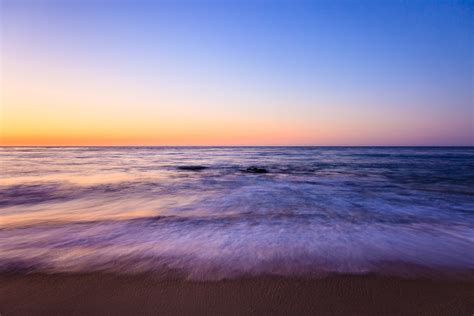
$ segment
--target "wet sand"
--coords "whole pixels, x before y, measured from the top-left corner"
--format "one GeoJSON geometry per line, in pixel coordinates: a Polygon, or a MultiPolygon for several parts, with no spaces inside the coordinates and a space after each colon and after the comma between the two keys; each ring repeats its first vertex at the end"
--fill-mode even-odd
{"type": "Polygon", "coordinates": [[[333,276],[324,278],[282,277],[258,277],[234,279],[219,281],[188,281],[180,279],[163,279],[149,274],[133,275],[118,275],[103,273],[77,274],[6,274],[0,275],[0,312],[2,316],[17,315],[98,314],[131,315],[138,314],[171,315],[261,315],[265,314],[280,315],[472,315],[474,311],[474,281],[454,281],[371,276],[333,276]]]}

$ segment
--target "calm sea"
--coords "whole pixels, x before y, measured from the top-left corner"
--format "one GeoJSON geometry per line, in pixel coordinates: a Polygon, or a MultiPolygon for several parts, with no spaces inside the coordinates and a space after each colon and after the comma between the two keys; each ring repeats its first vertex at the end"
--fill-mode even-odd
{"type": "Polygon", "coordinates": [[[269,274],[291,275],[305,273],[373,273],[404,274],[416,271],[474,270],[474,148],[378,147],[53,147],[2,147],[0,153],[0,270],[83,271],[109,270],[122,273],[160,270],[165,267],[198,279],[216,279],[246,275],[269,274]]]}

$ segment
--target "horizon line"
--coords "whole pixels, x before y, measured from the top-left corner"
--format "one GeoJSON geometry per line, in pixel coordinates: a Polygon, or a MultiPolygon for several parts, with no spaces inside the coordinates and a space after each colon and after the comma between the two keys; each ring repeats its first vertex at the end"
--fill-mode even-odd
{"type": "Polygon", "coordinates": [[[13,147],[53,147],[60,148],[83,147],[99,147],[108,148],[131,147],[160,147],[167,148],[176,147],[193,147],[197,148],[214,147],[240,148],[249,147],[432,147],[430,148],[437,147],[441,148],[446,147],[455,147],[459,148],[468,147],[474,147],[474,144],[470,145],[0,145],[0,147],[4,148],[13,147]]]}

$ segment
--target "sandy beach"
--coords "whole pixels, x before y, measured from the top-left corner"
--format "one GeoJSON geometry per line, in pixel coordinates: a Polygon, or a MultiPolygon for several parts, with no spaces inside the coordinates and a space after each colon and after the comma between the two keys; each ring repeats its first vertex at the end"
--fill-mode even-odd
{"type": "Polygon", "coordinates": [[[0,311],[2,315],[56,315],[103,314],[126,315],[135,314],[184,315],[257,315],[267,314],[278,315],[355,315],[472,315],[474,308],[474,283],[470,281],[453,281],[370,276],[335,276],[323,278],[283,277],[258,277],[234,279],[218,281],[193,281],[178,279],[163,279],[149,274],[133,275],[119,275],[99,273],[81,274],[38,274],[5,274],[0,277],[0,311]]]}

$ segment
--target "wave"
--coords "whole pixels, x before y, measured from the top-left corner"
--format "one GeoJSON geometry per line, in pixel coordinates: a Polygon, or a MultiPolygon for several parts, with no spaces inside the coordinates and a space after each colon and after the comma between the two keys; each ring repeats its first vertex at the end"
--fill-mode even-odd
{"type": "Polygon", "coordinates": [[[212,221],[195,219],[191,220],[175,218],[149,218],[137,220],[96,222],[79,224],[39,225],[32,227],[0,230],[2,257],[0,261],[0,269],[7,271],[13,268],[56,272],[87,271],[111,271],[127,273],[161,270],[165,267],[175,270],[192,279],[218,279],[249,275],[269,274],[290,275],[296,274],[367,273],[403,274],[408,271],[395,269],[386,263],[394,262],[421,267],[420,271],[469,271],[474,265],[473,231],[462,227],[450,227],[424,224],[376,225],[363,225],[344,222],[328,225],[317,224],[303,221],[264,219],[257,221],[212,221]]]}

